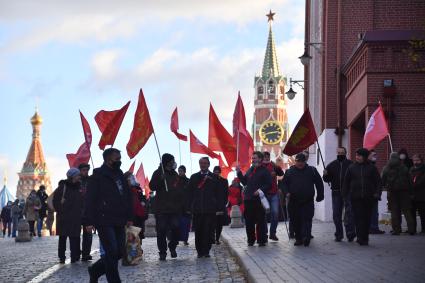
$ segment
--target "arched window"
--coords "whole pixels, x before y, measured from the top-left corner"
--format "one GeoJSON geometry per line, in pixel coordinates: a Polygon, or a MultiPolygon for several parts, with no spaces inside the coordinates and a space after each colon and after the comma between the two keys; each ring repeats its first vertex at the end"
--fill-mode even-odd
{"type": "Polygon", "coordinates": [[[271,79],[268,83],[268,85],[267,89],[269,94],[275,94],[275,86],[273,81],[271,79]]]}

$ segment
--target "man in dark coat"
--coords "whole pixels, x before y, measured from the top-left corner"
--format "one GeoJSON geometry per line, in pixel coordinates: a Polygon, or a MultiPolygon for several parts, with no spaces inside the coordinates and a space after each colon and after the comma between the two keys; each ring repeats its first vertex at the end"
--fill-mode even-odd
{"type": "MultiPolygon", "coordinates": [[[[381,230],[379,227],[379,207],[378,202],[382,200],[381,199],[380,197],[379,199],[375,200],[372,209],[372,211],[370,223],[369,234],[385,234],[385,231],[381,230]]],[[[378,158],[377,152],[373,149],[370,149],[368,159],[371,164],[375,166],[378,158]]]]}
{"type": "Polygon", "coordinates": [[[264,157],[261,152],[255,151],[252,156],[252,165],[244,175],[241,171],[239,166],[236,167],[238,177],[242,184],[246,186],[244,197],[244,203],[245,209],[244,214],[246,223],[246,230],[248,246],[253,246],[255,242],[256,238],[255,225],[257,225],[259,231],[257,237],[258,246],[262,247],[265,246],[267,241],[266,232],[265,214],[266,212],[260,200],[260,194],[266,195],[271,188],[272,184],[272,177],[269,171],[262,165],[264,157]]]}
{"type": "Polygon", "coordinates": [[[381,179],[377,168],[368,161],[369,150],[361,148],[356,151],[355,162],[348,167],[346,174],[342,193],[343,197],[350,197],[353,210],[356,230],[357,242],[361,245],[368,245],[369,239],[369,230],[372,210],[375,201],[380,198],[381,190],[381,179]]]}
{"type": "Polygon", "coordinates": [[[229,195],[228,186],[229,188],[228,180],[221,176],[221,170],[220,166],[215,166],[213,170],[214,175],[216,175],[219,184],[218,193],[218,210],[216,214],[216,219],[215,232],[213,236],[213,240],[215,241],[215,244],[220,245],[220,238],[223,227],[226,223],[227,217],[227,212],[226,207],[228,200],[228,193],[229,195]]]}
{"type": "Polygon", "coordinates": [[[47,200],[48,196],[46,192],[46,187],[43,185],[41,185],[36,193],[41,203],[41,207],[39,211],[39,216],[37,222],[37,231],[38,237],[42,237],[41,232],[42,231],[44,218],[46,218],[47,214],[47,200]]]}
{"type": "Polygon", "coordinates": [[[410,171],[410,177],[412,188],[413,194],[412,211],[414,231],[416,232],[417,225],[416,220],[416,214],[418,210],[421,222],[421,229],[422,229],[421,233],[425,233],[425,167],[422,156],[418,154],[415,154],[412,159],[413,159],[413,166],[410,171]]]}
{"type": "Polygon", "coordinates": [[[187,186],[189,179],[186,175],[186,168],[184,165],[180,165],[178,169],[178,173],[181,179],[183,179],[185,185],[184,192],[184,208],[183,213],[180,217],[179,226],[179,241],[183,241],[185,246],[189,245],[188,241],[191,223],[190,205],[189,203],[190,199],[190,195],[187,186]]]}
{"type": "Polygon", "coordinates": [[[209,171],[210,162],[208,157],[204,157],[199,160],[200,172],[196,173],[191,176],[187,185],[190,195],[190,205],[193,218],[193,223],[195,227],[195,246],[198,254],[198,258],[205,257],[210,257],[209,253],[212,245],[212,236],[214,231],[214,227],[216,212],[219,211],[218,198],[219,183],[215,175],[209,171]]]}
{"type": "Polygon", "coordinates": [[[184,209],[184,195],[185,183],[184,179],[180,178],[176,171],[177,164],[176,163],[173,155],[166,153],[162,155],[162,163],[159,167],[153,174],[150,183],[150,189],[156,193],[155,200],[155,212],[157,236],[157,244],[159,252],[159,260],[165,260],[167,255],[167,234],[170,230],[170,239],[168,246],[172,258],[177,258],[176,248],[179,236],[179,223],[180,217],[184,209]]]}
{"type": "Polygon", "coordinates": [[[346,172],[348,168],[353,162],[346,157],[347,152],[344,146],[337,148],[337,159],[328,164],[323,173],[323,180],[331,184],[332,196],[333,221],[336,228],[335,237],[335,241],[340,242],[343,238],[343,220],[342,216],[344,210],[344,223],[346,236],[350,243],[354,240],[355,236],[354,220],[351,206],[350,197],[343,198],[341,192],[346,172]]]}
{"type": "Polygon", "coordinates": [[[106,273],[107,282],[121,282],[118,270],[118,262],[122,255],[125,245],[125,226],[132,225],[133,215],[131,193],[123,173],[120,169],[121,163],[121,155],[119,150],[114,148],[108,148],[103,153],[104,164],[99,168],[96,168],[89,180],[85,203],[85,211],[86,230],[91,231],[96,227],[103,248],[105,252],[104,256],[88,268],[90,278],[90,282],[97,282],[98,278],[106,273]]]}
{"type": "Polygon", "coordinates": [[[3,225],[3,237],[5,237],[6,233],[6,228],[8,232],[8,237],[12,236],[11,235],[11,231],[12,215],[12,202],[10,201],[8,201],[7,205],[2,208],[0,216],[0,219],[3,225]]]}
{"type": "Polygon", "coordinates": [[[289,198],[289,207],[291,220],[294,228],[296,242],[293,245],[298,246],[304,244],[304,246],[309,246],[311,238],[312,221],[314,214],[314,205],[315,187],[317,192],[316,197],[316,201],[319,202],[324,199],[324,189],[323,182],[321,177],[315,168],[306,164],[306,157],[304,153],[298,153],[295,158],[295,165],[286,171],[282,184],[282,188],[289,198]]]}
{"type": "MultiPolygon", "coordinates": [[[[92,256],[90,255],[92,243],[92,231],[88,231],[86,228],[86,222],[83,216],[82,223],[83,230],[82,241],[82,261],[87,261],[92,260],[92,256]]],[[[85,205],[84,202],[87,191],[88,182],[89,176],[90,165],[86,163],[79,164],[79,168],[81,176],[81,190],[80,190],[83,200],[83,208],[84,210],[85,205]]],[[[83,215],[84,215],[84,211],[83,210],[83,215]]]]}
{"type": "Polygon", "coordinates": [[[70,168],[67,173],[67,179],[60,182],[58,187],[55,191],[53,198],[53,203],[56,213],[56,234],[59,235],[58,255],[61,264],[65,263],[66,240],[69,238],[71,255],[71,264],[80,260],[80,243],[81,221],[83,202],[80,190],[80,183],[81,179],[80,172],[77,168],[70,168]]]}

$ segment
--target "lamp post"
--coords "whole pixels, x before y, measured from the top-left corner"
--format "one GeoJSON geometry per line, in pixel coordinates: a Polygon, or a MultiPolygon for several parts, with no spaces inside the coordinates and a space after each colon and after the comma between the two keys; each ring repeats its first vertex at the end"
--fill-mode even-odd
{"type": "Polygon", "coordinates": [[[312,42],[310,43],[305,43],[305,49],[303,55],[302,55],[299,57],[298,57],[303,65],[306,66],[310,63],[309,62],[312,58],[312,56],[310,56],[308,49],[309,46],[311,46],[316,49],[320,54],[321,50],[320,46],[324,44],[320,42],[312,42]]]}
{"type": "Polygon", "coordinates": [[[295,96],[297,92],[294,91],[292,87],[292,84],[296,84],[299,85],[304,91],[304,86],[300,83],[304,83],[307,81],[305,80],[292,80],[292,78],[290,78],[290,87],[288,91],[286,93],[287,97],[291,100],[294,99],[295,96]]]}

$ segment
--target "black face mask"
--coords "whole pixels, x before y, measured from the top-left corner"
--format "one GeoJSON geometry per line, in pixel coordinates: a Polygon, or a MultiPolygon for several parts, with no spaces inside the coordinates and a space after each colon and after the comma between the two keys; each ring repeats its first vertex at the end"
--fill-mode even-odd
{"type": "Polygon", "coordinates": [[[344,161],[346,159],[346,155],[337,155],[337,160],[340,161],[344,161]]]}
{"type": "Polygon", "coordinates": [[[120,169],[122,162],[120,161],[114,161],[112,164],[112,168],[114,169],[118,169],[116,170],[120,169]]]}

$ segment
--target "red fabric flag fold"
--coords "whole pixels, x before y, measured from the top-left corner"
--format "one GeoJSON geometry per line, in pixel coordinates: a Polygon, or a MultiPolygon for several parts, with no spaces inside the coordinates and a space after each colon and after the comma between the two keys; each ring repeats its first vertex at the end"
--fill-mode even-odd
{"type": "Polygon", "coordinates": [[[106,145],[113,145],[126,113],[130,104],[130,100],[128,103],[119,110],[109,111],[102,110],[97,113],[95,117],[95,120],[102,134],[99,144],[100,149],[104,150],[106,145]]]}
{"type": "Polygon", "coordinates": [[[363,141],[363,147],[370,150],[376,147],[383,139],[389,135],[388,127],[383,108],[380,103],[379,106],[374,112],[371,116],[367,125],[363,141]]]}
{"type": "Polygon", "coordinates": [[[301,152],[317,141],[317,137],[313,121],[310,114],[309,109],[306,110],[298,122],[293,131],[283,151],[284,154],[291,156],[301,152]]]}
{"type": "Polygon", "coordinates": [[[144,170],[143,163],[141,163],[135,177],[137,178],[135,179],[139,182],[141,187],[143,188],[145,185],[146,178],[145,175],[144,170]]]}
{"type": "Polygon", "coordinates": [[[77,168],[82,163],[88,163],[90,159],[91,154],[90,153],[90,149],[87,143],[88,142],[84,142],[79,148],[77,152],[74,154],[66,154],[66,157],[68,161],[70,168],[74,167],[77,168]]]}
{"type": "Polygon", "coordinates": [[[144,192],[144,194],[147,200],[148,199],[150,198],[150,192],[151,192],[149,183],[149,179],[147,176],[145,179],[144,188],[143,186],[144,192]]]}
{"type": "Polygon", "coordinates": [[[134,173],[135,166],[135,162],[137,161],[134,161],[130,167],[128,171],[132,173],[134,173]]]}
{"type": "Polygon", "coordinates": [[[195,136],[191,130],[189,130],[190,138],[190,152],[194,153],[205,154],[212,158],[218,159],[221,158],[219,154],[216,153],[209,148],[205,145],[195,136]]]}
{"type": "Polygon", "coordinates": [[[134,123],[130,138],[128,142],[126,147],[128,156],[132,158],[137,155],[137,154],[144,146],[154,131],[149,112],[143,93],[142,89],[140,89],[139,98],[137,107],[134,118],[134,123]]]}
{"type": "Polygon", "coordinates": [[[80,110],[80,117],[83,129],[84,137],[86,142],[89,146],[90,148],[92,141],[92,135],[90,126],[87,120],[84,116],[80,110]]]}
{"type": "Polygon", "coordinates": [[[171,118],[170,129],[176,136],[179,140],[186,141],[187,141],[187,136],[184,135],[178,132],[179,126],[178,114],[178,110],[177,107],[176,107],[172,114],[171,118]]]}

